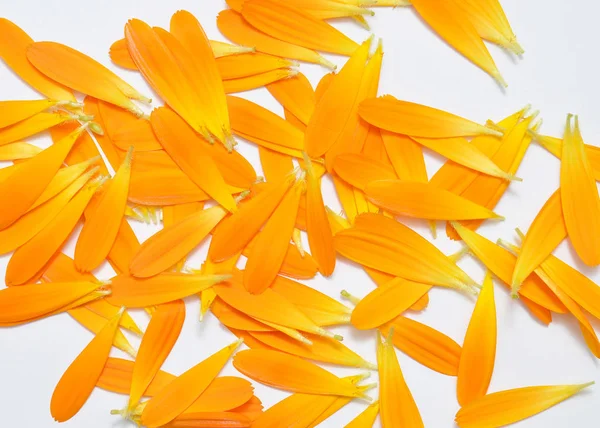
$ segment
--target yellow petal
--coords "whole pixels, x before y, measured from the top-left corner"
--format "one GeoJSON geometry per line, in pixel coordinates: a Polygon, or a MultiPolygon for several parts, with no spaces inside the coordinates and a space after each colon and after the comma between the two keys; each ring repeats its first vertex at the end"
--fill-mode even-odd
{"type": "Polygon", "coordinates": [[[311,119],[315,106],[315,94],[311,84],[304,74],[300,73],[295,76],[288,79],[284,79],[266,86],[269,91],[279,102],[282,106],[300,120],[303,124],[307,125],[311,119]]]}
{"type": "Polygon", "coordinates": [[[40,113],[16,123],[10,126],[0,129],[0,146],[28,138],[57,125],[62,124],[72,119],[71,115],[63,112],[54,112],[50,113],[40,113]]]}
{"type": "Polygon", "coordinates": [[[119,323],[122,312],[121,310],[117,316],[113,317],[86,347],[71,364],[59,381],[53,393],[50,405],[50,410],[53,418],[59,422],[64,422],[72,418],[83,406],[91,394],[104,368],[105,363],[108,358],[119,323]]]}
{"type": "Polygon", "coordinates": [[[379,369],[379,376],[380,386],[379,397],[381,421],[383,428],[404,427],[416,428],[424,426],[418,408],[410,391],[405,381],[394,350],[391,341],[394,333],[391,330],[389,339],[383,339],[379,334],[377,346],[377,357],[379,369]]]}
{"type": "Polygon", "coordinates": [[[294,168],[293,159],[290,155],[285,154],[260,146],[258,147],[260,160],[264,175],[267,181],[279,181],[284,180],[286,176],[293,172],[294,168]]]}
{"type": "Polygon", "coordinates": [[[287,68],[281,68],[245,77],[225,80],[223,82],[225,93],[230,94],[242,92],[264,87],[269,84],[290,78],[292,78],[298,74],[298,70],[287,68]]]}
{"type": "Polygon", "coordinates": [[[508,425],[531,417],[565,400],[594,383],[594,381],[586,384],[574,385],[540,386],[527,387],[497,392],[485,396],[462,408],[456,415],[456,422],[460,428],[479,427],[477,428],[489,427],[489,428],[508,425]]]}
{"type": "Polygon", "coordinates": [[[283,4],[267,0],[249,0],[243,3],[241,12],[243,16],[252,26],[265,33],[280,40],[307,48],[350,56],[359,46],[354,42],[329,24],[306,13],[301,9],[288,4],[283,4]]]}
{"type": "Polygon", "coordinates": [[[379,413],[379,402],[377,401],[369,406],[349,423],[343,427],[345,428],[372,428],[379,413]]]}
{"type": "Polygon", "coordinates": [[[464,406],[486,395],[493,372],[495,362],[497,333],[496,322],[496,311],[493,284],[491,274],[487,272],[482,289],[473,312],[465,337],[458,370],[457,387],[457,397],[460,405],[464,406]]]}
{"type": "Polygon", "coordinates": [[[217,25],[222,34],[229,39],[236,43],[254,47],[257,51],[285,58],[288,58],[323,65],[334,70],[335,66],[313,50],[280,40],[262,32],[256,29],[243,18],[241,14],[233,10],[222,10],[217,17],[217,25]]]}
{"type": "Polygon", "coordinates": [[[47,99],[42,100],[22,101],[0,101],[0,115],[3,119],[0,119],[0,129],[14,124],[46,110],[58,104],[58,101],[47,99]]]}
{"type": "Polygon", "coordinates": [[[382,130],[380,134],[382,139],[385,151],[397,175],[401,180],[417,182],[428,182],[427,173],[421,147],[412,139],[406,136],[382,130]]]}
{"type": "Polygon", "coordinates": [[[600,264],[600,250],[596,238],[600,232],[600,201],[594,177],[584,149],[584,145],[579,128],[578,119],[575,115],[575,126],[571,128],[571,116],[568,116],[564,141],[562,146],[561,169],[561,197],[564,220],[569,237],[578,255],[585,264],[592,266],[600,264]]]}
{"type": "Polygon", "coordinates": [[[294,66],[295,62],[278,57],[261,53],[248,53],[240,55],[222,57],[216,61],[220,75],[223,80],[242,78],[271,71],[282,68],[288,68],[294,66]]]}
{"type": "MultiPolygon", "coordinates": [[[[562,156],[562,148],[563,140],[558,138],[545,136],[537,136],[536,141],[556,157],[560,159],[562,156]]],[[[594,176],[597,181],[600,180],[600,149],[594,146],[588,145],[584,145],[584,149],[590,163],[594,176]]]]}

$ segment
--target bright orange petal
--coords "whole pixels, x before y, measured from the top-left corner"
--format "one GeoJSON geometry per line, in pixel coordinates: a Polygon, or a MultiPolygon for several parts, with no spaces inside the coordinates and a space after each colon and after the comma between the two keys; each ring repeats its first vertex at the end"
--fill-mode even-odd
{"type": "Polygon", "coordinates": [[[269,84],[267,88],[271,94],[279,101],[282,106],[300,120],[303,124],[307,125],[314,111],[315,105],[315,92],[307,78],[301,72],[294,77],[269,84]]]}

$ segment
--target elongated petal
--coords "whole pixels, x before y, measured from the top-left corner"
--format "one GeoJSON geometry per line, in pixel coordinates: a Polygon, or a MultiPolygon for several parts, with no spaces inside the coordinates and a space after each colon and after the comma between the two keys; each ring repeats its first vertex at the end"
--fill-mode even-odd
{"type": "Polygon", "coordinates": [[[596,238],[600,232],[600,201],[594,178],[589,161],[585,153],[583,140],[580,133],[578,119],[576,115],[574,129],[571,128],[571,117],[569,115],[562,148],[561,167],[561,197],[564,220],[571,241],[581,260],[589,266],[594,266],[600,264],[600,251],[596,238]]]}
{"type": "Polygon", "coordinates": [[[225,93],[230,94],[242,92],[264,87],[269,84],[290,78],[292,78],[298,74],[298,70],[287,68],[281,68],[245,77],[225,80],[223,82],[225,93]]]}
{"type": "Polygon", "coordinates": [[[125,275],[119,275],[112,279],[112,294],[108,300],[111,304],[129,307],[147,307],[170,302],[196,294],[201,291],[227,279],[229,275],[194,275],[175,273],[165,273],[146,279],[139,279],[125,275]]]}
{"type": "Polygon", "coordinates": [[[376,328],[394,319],[408,309],[428,292],[432,288],[431,286],[401,279],[400,277],[389,281],[384,285],[376,289],[361,300],[352,313],[352,324],[357,328],[363,330],[376,328]]]}
{"type": "Polygon", "coordinates": [[[371,42],[368,40],[361,45],[360,49],[356,50],[337,75],[333,76],[327,89],[321,97],[317,97],[317,103],[313,114],[307,126],[304,143],[307,154],[313,158],[320,157],[339,141],[343,136],[357,99],[359,95],[361,81],[365,68],[371,42]]]}
{"type": "Polygon", "coordinates": [[[377,161],[358,154],[343,154],[336,157],[334,164],[334,170],[337,175],[345,181],[355,187],[364,191],[368,184],[373,181],[384,180],[392,180],[397,179],[396,174],[392,168],[382,162],[377,161]]]}
{"type": "Polygon", "coordinates": [[[0,119],[0,129],[14,124],[23,120],[31,117],[36,114],[40,113],[56,105],[58,101],[47,99],[42,100],[22,101],[0,101],[0,115],[3,119],[0,119]]]}
{"type": "Polygon", "coordinates": [[[266,223],[253,245],[252,251],[249,255],[243,277],[244,287],[253,294],[261,293],[271,285],[278,273],[285,257],[292,234],[301,194],[304,190],[305,183],[299,180],[287,193],[271,217],[266,223]]]}
{"type": "Polygon", "coordinates": [[[198,135],[194,133],[192,129],[171,110],[164,108],[160,108],[152,113],[151,120],[152,126],[161,144],[165,149],[191,180],[210,195],[226,209],[230,211],[235,210],[235,202],[228,191],[223,178],[211,156],[201,148],[204,143],[198,135]]]}
{"type": "MultiPolygon", "coordinates": [[[[398,178],[408,181],[419,182],[427,182],[427,173],[421,147],[412,139],[406,136],[382,130],[380,139],[382,140],[385,152],[386,152],[398,178]]],[[[378,130],[374,126],[373,129],[378,130]]]]}
{"type": "Polygon", "coordinates": [[[351,310],[344,305],[313,288],[284,277],[278,276],[272,285],[271,290],[285,298],[299,309],[318,325],[323,326],[343,323],[347,323],[351,310]]]}
{"type": "Polygon", "coordinates": [[[223,427],[234,428],[243,428],[250,427],[252,423],[252,420],[246,416],[235,412],[196,412],[192,413],[185,413],[168,423],[162,426],[165,428],[188,428],[192,427],[197,428],[223,427]]]}
{"type": "Polygon", "coordinates": [[[28,138],[57,125],[64,123],[72,119],[71,115],[63,112],[52,112],[50,113],[39,113],[29,118],[25,119],[10,126],[0,129],[0,146],[28,138]]]}
{"type": "Polygon", "coordinates": [[[418,218],[437,220],[459,220],[483,218],[503,218],[489,210],[452,193],[434,186],[428,183],[409,182],[397,180],[381,180],[370,182],[365,189],[365,193],[368,199],[378,206],[395,214],[418,218]]]}
{"type": "Polygon", "coordinates": [[[64,422],[72,418],[81,408],[85,403],[92,392],[102,372],[110,351],[119,323],[122,312],[121,310],[117,316],[113,317],[71,364],[58,383],[53,393],[50,406],[52,417],[59,422],[64,422]]]}
{"type": "MultiPolygon", "coordinates": [[[[562,156],[562,148],[563,140],[559,138],[544,136],[538,136],[536,141],[552,154],[560,160],[562,156]]],[[[594,176],[598,182],[600,179],[600,149],[597,147],[585,144],[584,147],[585,152],[591,165],[594,176]]]]}
{"type": "Polygon", "coordinates": [[[487,272],[483,287],[472,315],[465,337],[458,370],[457,389],[457,395],[460,405],[464,406],[486,395],[493,372],[495,362],[497,329],[496,324],[496,312],[493,285],[491,274],[487,272]]]}
{"type": "Polygon", "coordinates": [[[157,427],[168,423],[180,415],[193,404],[196,400],[205,390],[222,369],[241,342],[237,341],[219,351],[190,369],[178,377],[159,393],[151,399],[145,407],[141,417],[142,424],[151,427],[157,427]]]}
{"type": "Polygon", "coordinates": [[[567,232],[562,212],[561,191],[557,190],[547,201],[541,209],[532,223],[523,241],[523,244],[515,265],[512,278],[512,288],[517,289],[522,284],[523,280],[541,264],[567,236],[567,232]]]}
{"type": "Polygon", "coordinates": [[[586,384],[574,385],[540,386],[534,386],[496,392],[483,397],[462,408],[456,415],[456,422],[460,428],[479,427],[495,427],[507,425],[529,418],[565,400],[594,383],[594,381],[586,384]]]}
{"type": "Polygon", "coordinates": [[[379,334],[377,346],[377,355],[380,386],[379,397],[381,420],[383,428],[401,427],[399,426],[415,428],[424,426],[419,411],[412,395],[405,381],[394,350],[391,341],[394,334],[392,330],[388,339],[383,339],[379,334]]]}
{"type": "Polygon", "coordinates": [[[127,115],[120,120],[118,125],[113,123],[105,127],[116,127],[116,131],[112,133],[112,142],[120,149],[126,151],[132,146],[136,152],[160,150],[162,147],[154,133],[151,125],[149,121],[142,118],[137,118],[131,115],[127,115]]]}
{"type": "Polygon", "coordinates": [[[154,313],[143,337],[133,369],[128,410],[133,410],[137,405],[160,368],[170,353],[178,338],[182,328],[185,317],[185,304],[180,300],[160,305],[154,313]]]}
{"type": "Polygon", "coordinates": [[[36,42],[27,47],[27,59],[41,72],[52,79],[74,90],[119,106],[139,116],[143,114],[141,110],[129,99],[147,100],[143,96],[116,75],[96,61],[86,55],[67,46],[53,42],[36,42]]]}
{"type": "MultiPolygon", "coordinates": [[[[96,385],[105,390],[121,394],[129,394],[131,385],[134,366],[134,361],[125,360],[118,358],[109,357],[106,363],[103,371],[96,385]]],[[[167,386],[171,382],[175,379],[175,375],[159,370],[146,390],[144,395],[151,397],[155,395],[167,386]]]]}
{"type": "Polygon", "coordinates": [[[27,49],[30,44],[34,42],[22,29],[12,22],[4,18],[0,18],[0,33],[2,42],[0,42],[0,58],[22,79],[33,88],[40,93],[51,99],[72,102],[77,102],[71,91],[65,87],[47,77],[39,71],[31,64],[27,58],[27,49]]]}
{"type": "Polygon", "coordinates": [[[267,385],[290,391],[310,394],[325,395],[337,395],[351,397],[364,397],[364,393],[351,383],[336,376],[317,366],[298,357],[275,351],[260,349],[252,349],[239,352],[233,359],[233,363],[237,370],[251,378],[267,385]]]}
{"type": "Polygon", "coordinates": [[[498,131],[478,124],[450,113],[427,106],[399,100],[389,95],[374,99],[370,99],[362,102],[358,112],[362,118],[371,124],[385,130],[413,137],[434,138],[445,138],[465,136],[486,135],[499,135],[498,131]]]}
{"type": "Polygon", "coordinates": [[[241,12],[243,16],[251,25],[269,35],[283,41],[311,49],[350,56],[360,46],[329,24],[306,13],[301,9],[288,4],[279,3],[268,0],[249,0],[244,3],[241,12]]]}
{"type": "Polygon", "coordinates": [[[457,376],[462,349],[454,340],[440,332],[426,325],[405,317],[401,316],[391,322],[381,327],[380,330],[385,336],[393,327],[394,333],[392,341],[395,347],[425,366],[440,373],[452,376],[457,376]]]}
{"type": "Polygon", "coordinates": [[[446,3],[442,4],[429,0],[418,0],[412,3],[417,12],[432,28],[437,33],[449,44],[472,62],[494,78],[503,86],[507,86],[506,85],[495,64],[490,54],[477,31],[470,21],[466,19],[460,8],[456,7],[453,3],[446,3]]]}
{"type": "Polygon", "coordinates": [[[98,187],[98,182],[92,182],[81,190],[77,194],[57,216],[41,231],[25,244],[15,251],[8,264],[6,274],[6,283],[10,285],[23,284],[39,275],[46,264],[61,247],[72,232],[98,187]]]}
{"type": "Polygon", "coordinates": [[[309,14],[315,18],[321,20],[345,17],[351,17],[359,15],[373,15],[373,12],[366,8],[360,7],[355,4],[340,2],[333,0],[290,0],[289,4],[302,9],[305,13],[309,14]]]}
{"type": "Polygon", "coordinates": [[[189,216],[178,223],[159,232],[143,243],[139,250],[132,260],[130,266],[130,271],[133,276],[141,278],[146,278],[165,271],[175,265],[204,240],[214,227],[222,220],[226,213],[219,205],[209,209],[200,211],[189,216]]]}
{"type": "Polygon", "coordinates": [[[372,428],[379,413],[380,406],[379,401],[377,401],[369,406],[349,423],[343,428],[372,428]]]}
{"type": "MultiPolygon", "coordinates": [[[[516,261],[516,257],[508,251],[465,227],[461,226],[457,223],[452,223],[453,226],[474,254],[485,266],[508,286],[510,282],[516,261]]],[[[529,276],[524,282],[518,293],[523,296],[544,307],[558,313],[565,313],[566,309],[555,296],[543,283],[536,281],[535,277],[529,276]]]]}
{"type": "Polygon", "coordinates": [[[24,142],[18,142],[14,143],[11,143],[0,147],[0,161],[15,161],[27,159],[31,158],[38,154],[43,150],[38,147],[24,142]]]}
{"type": "Polygon", "coordinates": [[[266,86],[269,91],[279,102],[282,106],[300,120],[303,124],[307,125],[314,111],[316,100],[314,90],[306,77],[300,73],[292,78],[277,81],[266,86]]]}
{"type": "Polygon", "coordinates": [[[231,376],[224,376],[215,378],[193,404],[187,409],[185,413],[206,412],[216,412],[233,410],[247,403],[253,396],[253,388],[251,383],[245,379],[231,376]]]}
{"type": "Polygon", "coordinates": [[[179,41],[187,51],[196,66],[194,77],[195,88],[202,96],[205,118],[208,130],[222,143],[231,149],[233,144],[224,87],[222,82],[222,78],[209,41],[199,21],[189,12],[181,10],[173,14],[170,25],[170,31],[179,41]]]}
{"type": "Polygon", "coordinates": [[[246,331],[274,331],[274,328],[268,326],[225,303],[221,298],[216,297],[211,306],[211,311],[219,320],[222,324],[231,329],[246,331]]]}
{"type": "Polygon", "coordinates": [[[231,306],[245,314],[264,322],[274,323],[286,327],[320,335],[327,335],[331,336],[333,335],[317,325],[294,305],[283,296],[268,288],[262,294],[251,294],[244,289],[241,283],[241,272],[234,272],[234,278],[229,283],[215,286],[214,289],[218,296],[231,306]]]}
{"type": "Polygon", "coordinates": [[[125,160],[98,200],[91,215],[86,216],[86,221],[79,237],[75,250],[75,260],[77,267],[80,271],[89,272],[96,268],[105,260],[113,245],[117,236],[125,210],[128,195],[133,151],[130,150],[125,160]]]}
{"type": "Polygon", "coordinates": [[[294,168],[293,159],[290,155],[285,154],[260,146],[258,147],[260,160],[264,175],[267,181],[279,181],[284,180],[286,176],[293,172],[294,168]]]}
{"type": "Polygon", "coordinates": [[[271,71],[282,68],[288,68],[294,66],[294,62],[278,57],[261,53],[247,53],[247,54],[228,56],[218,59],[216,63],[221,77],[224,80],[242,78],[271,71]]]}

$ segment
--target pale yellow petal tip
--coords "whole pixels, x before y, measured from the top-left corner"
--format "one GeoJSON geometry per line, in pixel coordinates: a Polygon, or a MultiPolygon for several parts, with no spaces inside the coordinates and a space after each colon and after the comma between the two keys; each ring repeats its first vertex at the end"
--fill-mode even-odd
{"type": "Polygon", "coordinates": [[[338,70],[337,69],[337,65],[336,65],[328,60],[322,56],[319,56],[318,63],[323,66],[327,68],[332,71],[338,70]]]}
{"type": "Polygon", "coordinates": [[[498,72],[495,72],[492,76],[496,81],[502,88],[507,88],[508,86],[507,82],[505,80],[502,75],[498,72]]]}
{"type": "Polygon", "coordinates": [[[515,38],[509,42],[508,49],[515,54],[519,56],[523,55],[525,52],[521,45],[519,43],[515,38]]]}
{"type": "Polygon", "coordinates": [[[354,296],[347,291],[346,290],[342,290],[340,293],[342,297],[343,297],[351,302],[352,304],[357,305],[360,301],[360,299],[354,296]]]}

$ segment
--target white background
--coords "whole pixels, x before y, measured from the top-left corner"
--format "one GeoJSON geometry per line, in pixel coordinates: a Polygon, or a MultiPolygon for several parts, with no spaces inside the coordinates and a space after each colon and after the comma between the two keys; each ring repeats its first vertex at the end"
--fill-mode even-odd
{"type": "MultiPolygon", "coordinates": [[[[492,79],[450,48],[429,29],[411,9],[380,9],[369,21],[375,34],[384,40],[385,54],[380,93],[441,108],[479,122],[501,119],[529,103],[542,112],[544,133],[561,136],[567,112],[579,113],[585,142],[596,145],[600,139],[600,99],[598,46],[600,5],[593,0],[502,0],[505,10],[527,54],[516,60],[495,46],[489,47],[510,88],[503,92],[492,79]]],[[[84,52],[114,70],[143,92],[150,93],[140,75],[113,67],[107,54],[110,44],[123,36],[123,27],[127,19],[135,17],[167,29],[171,14],[181,8],[196,14],[211,39],[224,40],[216,27],[216,14],[225,7],[223,0],[158,1],[110,0],[96,2],[75,0],[0,1],[0,15],[14,21],[36,40],[60,41],[84,52]]],[[[66,368],[93,336],[65,314],[17,328],[0,330],[0,427],[46,428],[55,425],[48,411],[52,390],[66,368]]],[[[511,300],[503,287],[497,286],[498,346],[495,371],[489,391],[535,385],[600,381],[598,363],[586,348],[574,319],[557,315],[549,328],[534,320],[518,302],[511,300]]],[[[498,238],[514,239],[514,227],[527,228],[537,212],[559,183],[559,162],[535,143],[529,150],[518,173],[525,181],[512,184],[495,211],[507,217],[506,221],[481,228],[480,232],[494,240],[498,238]]],[[[401,366],[427,427],[451,427],[458,407],[455,397],[455,379],[433,372],[398,351],[401,366]]],[[[235,339],[210,315],[202,324],[197,321],[198,301],[190,298],[185,329],[164,368],[177,375],[235,339]]],[[[461,343],[475,301],[452,291],[434,289],[428,310],[411,316],[438,329],[461,343]]],[[[522,423],[521,427],[597,427],[600,392],[596,386],[563,404],[522,423]]],[[[124,406],[127,398],[96,389],[83,409],[65,427],[103,428],[128,426],[108,412],[124,406]]],[[[309,284],[337,299],[344,288],[362,297],[375,287],[360,269],[342,261],[330,281],[319,277],[309,284]]],[[[30,99],[39,97],[0,63],[0,100],[30,99]]],[[[374,333],[338,328],[347,345],[370,361],[375,361],[374,333]]],[[[341,428],[366,407],[358,401],[345,407],[322,425],[341,428]]],[[[556,254],[597,281],[600,277],[597,270],[587,269],[573,259],[571,246],[563,242],[556,254]]],[[[256,384],[256,392],[267,408],[287,395],[282,392],[256,384]]],[[[243,95],[281,114],[281,108],[264,89],[243,95]]],[[[369,33],[350,22],[335,23],[357,42],[367,38],[369,33]]],[[[482,280],[484,271],[476,261],[468,258],[460,263],[475,279],[482,280]]],[[[326,69],[302,63],[301,69],[315,85],[326,69]]],[[[239,149],[259,168],[257,148],[242,142],[239,149]]],[[[336,210],[340,207],[330,184],[326,182],[325,201],[336,210]]],[[[442,236],[435,243],[448,254],[460,248],[442,236]]],[[[430,177],[444,160],[427,153],[427,163],[430,177]]],[[[140,238],[144,239],[159,228],[134,224],[140,238]]],[[[339,375],[356,374],[358,370],[327,367],[339,375]]],[[[205,253],[201,248],[189,265],[198,267],[205,253]]],[[[113,274],[106,266],[97,275],[106,280],[113,274]]],[[[144,313],[133,314],[143,327],[148,321],[144,313]]],[[[420,222],[411,222],[425,236],[431,236],[420,222]]],[[[4,272],[8,258],[0,258],[0,272],[4,272]]],[[[230,363],[222,374],[237,374],[230,363]]],[[[346,58],[329,56],[341,66],[346,58]]],[[[73,242],[64,250],[72,256],[73,242]]],[[[124,357],[118,350],[113,355],[124,357]]]]}

